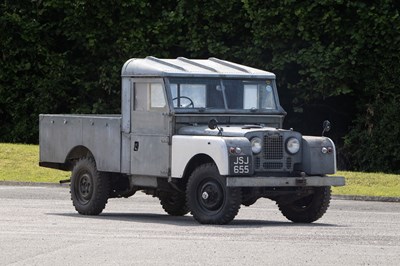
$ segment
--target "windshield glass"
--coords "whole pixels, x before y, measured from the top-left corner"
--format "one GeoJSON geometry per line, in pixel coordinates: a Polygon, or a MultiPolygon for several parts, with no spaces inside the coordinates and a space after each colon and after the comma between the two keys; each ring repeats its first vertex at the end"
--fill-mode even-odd
{"type": "Polygon", "coordinates": [[[263,80],[259,79],[255,80],[224,79],[180,78],[170,78],[170,88],[173,101],[173,105],[175,109],[197,108],[205,109],[244,110],[275,110],[276,106],[272,80],[263,80]]]}

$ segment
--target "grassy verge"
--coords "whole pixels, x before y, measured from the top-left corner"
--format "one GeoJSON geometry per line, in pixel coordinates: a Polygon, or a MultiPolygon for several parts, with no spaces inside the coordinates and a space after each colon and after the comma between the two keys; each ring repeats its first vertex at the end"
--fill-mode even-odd
{"type": "Polygon", "coordinates": [[[70,172],[68,172],[39,167],[38,163],[39,161],[39,147],[36,145],[10,144],[0,143],[0,181],[36,182],[44,182],[57,183],[61,180],[70,178],[70,172]]]}
{"type": "MultiPolygon", "coordinates": [[[[38,182],[44,182],[57,183],[61,180],[70,178],[70,172],[62,171],[39,167],[38,163],[39,159],[39,149],[38,145],[8,144],[0,143],[0,181],[38,182]]],[[[342,175],[346,177],[346,187],[333,187],[333,193],[337,195],[350,195],[371,196],[394,197],[400,197],[400,175],[377,173],[345,172],[339,172],[338,175],[342,175]]]]}
{"type": "Polygon", "coordinates": [[[400,197],[400,175],[377,173],[350,172],[349,172],[344,172],[340,171],[338,174],[346,177],[346,186],[342,187],[334,187],[332,190],[334,194],[339,195],[353,195],[370,196],[393,197],[400,197]]]}

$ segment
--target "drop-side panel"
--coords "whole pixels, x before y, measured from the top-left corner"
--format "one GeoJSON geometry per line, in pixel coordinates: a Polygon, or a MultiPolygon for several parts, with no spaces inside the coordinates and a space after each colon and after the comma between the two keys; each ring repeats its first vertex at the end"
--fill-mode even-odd
{"type": "Polygon", "coordinates": [[[89,149],[93,154],[95,158],[97,167],[99,171],[120,172],[121,162],[121,117],[89,117],[85,118],[82,118],[82,123],[83,129],[82,131],[83,145],[89,149]]]}
{"type": "Polygon", "coordinates": [[[72,148],[76,146],[82,145],[82,119],[74,119],[70,116],[62,115],[39,115],[39,136],[40,158],[40,162],[64,163],[67,155],[72,148]]]}
{"type": "Polygon", "coordinates": [[[82,146],[86,147],[95,157],[97,168],[101,171],[120,172],[121,142],[121,116],[113,115],[40,115],[39,130],[40,156],[40,162],[60,163],[64,163],[68,155],[75,147],[82,146]]]}

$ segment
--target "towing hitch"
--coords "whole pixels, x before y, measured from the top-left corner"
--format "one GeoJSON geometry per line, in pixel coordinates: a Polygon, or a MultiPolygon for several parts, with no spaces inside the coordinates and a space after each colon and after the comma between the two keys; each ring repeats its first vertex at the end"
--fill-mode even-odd
{"type": "Polygon", "coordinates": [[[296,186],[305,186],[307,185],[307,181],[306,178],[302,177],[300,178],[296,178],[295,182],[296,186]]]}

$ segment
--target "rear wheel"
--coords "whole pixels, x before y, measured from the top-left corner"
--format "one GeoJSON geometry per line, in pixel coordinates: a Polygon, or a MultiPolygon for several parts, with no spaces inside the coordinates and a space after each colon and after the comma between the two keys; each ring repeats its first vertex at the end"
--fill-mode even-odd
{"type": "Polygon", "coordinates": [[[233,220],[239,210],[241,202],[241,188],[230,188],[226,187],[226,179],[220,175],[216,165],[212,163],[208,163],[200,166],[195,170],[189,178],[186,191],[186,195],[188,206],[193,216],[199,223],[206,224],[226,224],[233,220]]]}
{"type": "Polygon", "coordinates": [[[166,213],[173,216],[182,216],[188,213],[189,211],[186,204],[186,198],[184,193],[175,192],[173,193],[161,193],[159,196],[160,202],[162,206],[166,213]]]}
{"type": "Polygon", "coordinates": [[[328,208],[330,203],[331,195],[331,187],[316,187],[313,194],[310,195],[287,204],[287,201],[277,201],[278,206],[282,214],[288,219],[296,223],[310,223],[315,221],[322,217],[328,208]]]}
{"type": "Polygon", "coordinates": [[[96,164],[92,158],[81,158],[75,165],[72,172],[70,189],[72,202],[77,212],[86,215],[97,215],[101,213],[105,207],[110,193],[110,180],[108,176],[102,173],[97,171],[96,164]]]}

